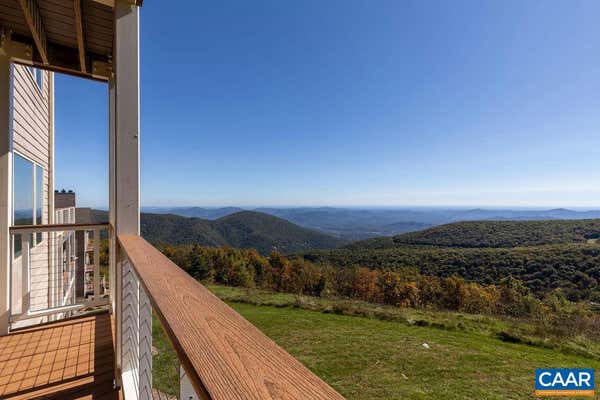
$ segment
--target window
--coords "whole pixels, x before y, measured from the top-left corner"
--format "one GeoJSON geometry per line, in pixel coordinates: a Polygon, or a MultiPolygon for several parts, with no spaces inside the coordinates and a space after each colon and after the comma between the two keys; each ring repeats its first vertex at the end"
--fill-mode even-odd
{"type": "Polygon", "coordinates": [[[33,190],[34,184],[33,167],[33,163],[17,154],[15,154],[14,159],[14,214],[13,225],[33,225],[33,190]]]}
{"type": "MultiPolygon", "coordinates": [[[[38,225],[43,223],[43,212],[44,200],[43,196],[44,182],[44,169],[40,166],[15,153],[13,163],[13,225],[38,225]]],[[[13,248],[15,257],[21,256],[21,235],[14,235],[14,239],[13,248]]],[[[43,241],[43,233],[37,233],[35,237],[32,234],[29,241],[31,247],[40,243],[43,241]]]]}
{"type": "MultiPolygon", "coordinates": [[[[33,218],[34,214],[33,205],[33,190],[34,186],[33,163],[15,153],[13,164],[14,177],[13,184],[13,225],[29,225],[33,224],[33,218]]],[[[21,256],[22,246],[21,235],[14,235],[14,241],[13,248],[15,257],[21,256]]]]}
{"type": "Polygon", "coordinates": [[[43,74],[42,70],[32,67],[27,67],[34,81],[40,90],[42,90],[43,84],[43,74]]]}
{"type": "MultiPolygon", "coordinates": [[[[36,165],[35,171],[36,197],[36,205],[35,224],[40,226],[43,222],[43,205],[44,201],[43,198],[44,172],[42,166],[36,165]]],[[[43,239],[43,233],[39,231],[36,235],[36,243],[41,243],[43,239]]]]}

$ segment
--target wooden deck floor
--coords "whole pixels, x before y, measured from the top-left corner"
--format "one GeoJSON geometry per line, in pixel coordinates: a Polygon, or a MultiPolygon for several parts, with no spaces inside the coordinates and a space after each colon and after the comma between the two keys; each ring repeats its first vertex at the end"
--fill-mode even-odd
{"type": "Polygon", "coordinates": [[[0,338],[0,399],[119,399],[119,393],[113,389],[114,365],[113,331],[110,315],[106,313],[94,316],[78,318],[25,329],[0,338]]]}

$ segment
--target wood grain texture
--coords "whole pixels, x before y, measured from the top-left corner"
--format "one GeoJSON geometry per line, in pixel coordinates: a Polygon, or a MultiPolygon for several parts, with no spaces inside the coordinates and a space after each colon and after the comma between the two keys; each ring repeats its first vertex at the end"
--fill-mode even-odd
{"type": "Polygon", "coordinates": [[[77,318],[38,326],[17,331],[6,336],[0,337],[0,398],[5,399],[118,399],[119,393],[113,389],[114,369],[114,355],[111,316],[106,313],[93,316],[77,318]]]}
{"type": "Polygon", "coordinates": [[[47,42],[46,33],[44,26],[36,0],[18,0],[30,30],[30,32],[35,43],[37,49],[44,64],[48,64],[47,42]]]}
{"type": "Polygon", "coordinates": [[[24,45],[33,46],[36,51],[32,59],[28,56],[16,61],[49,70],[106,82],[110,75],[110,63],[113,51],[114,32],[113,28],[114,22],[113,13],[115,0],[0,0],[0,25],[19,36],[15,41],[24,45]],[[101,64],[108,67],[94,69],[94,64],[101,64]]]}
{"type": "Polygon", "coordinates": [[[342,399],[344,398],[275,343],[142,238],[135,235],[119,235],[118,240],[151,300],[153,308],[171,341],[194,387],[201,398],[215,400],[244,399],[282,399],[291,400],[342,399]]]}
{"type": "Polygon", "coordinates": [[[74,15],[75,21],[77,40],[79,56],[80,66],[82,72],[86,73],[87,71],[85,59],[85,46],[83,26],[82,9],[81,4],[81,0],[73,0],[74,15]]]}

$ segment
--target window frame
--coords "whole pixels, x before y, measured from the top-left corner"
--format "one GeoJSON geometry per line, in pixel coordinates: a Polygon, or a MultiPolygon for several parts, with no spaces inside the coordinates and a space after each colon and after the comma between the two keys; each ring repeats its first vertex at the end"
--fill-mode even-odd
{"type": "MultiPolygon", "coordinates": [[[[15,182],[14,177],[15,155],[30,163],[32,170],[32,179],[31,183],[32,187],[32,225],[43,225],[43,208],[44,210],[43,197],[44,177],[46,170],[42,165],[34,161],[28,157],[13,149],[12,165],[13,175],[13,180],[11,190],[12,213],[11,218],[11,226],[15,226],[15,211],[14,207],[15,201],[15,182]],[[40,207],[40,224],[37,223],[38,195],[38,189],[37,185],[38,181],[38,168],[41,172],[41,177],[42,197],[41,195],[42,204],[40,207]]],[[[46,235],[42,234],[42,235],[31,234],[30,241],[30,249],[38,246],[44,243],[46,235]]],[[[21,248],[21,253],[17,256],[14,250],[15,247],[14,240],[18,235],[13,235],[13,256],[15,259],[21,256],[23,249],[21,248]]]]}
{"type": "MultiPolygon", "coordinates": [[[[41,165],[34,163],[34,207],[35,205],[34,214],[34,225],[43,225],[44,207],[44,196],[43,198],[44,190],[44,182],[45,170],[41,165]],[[38,205],[38,201],[42,203],[38,205]]],[[[44,232],[36,232],[35,245],[43,244],[45,235],[44,232]]]]}

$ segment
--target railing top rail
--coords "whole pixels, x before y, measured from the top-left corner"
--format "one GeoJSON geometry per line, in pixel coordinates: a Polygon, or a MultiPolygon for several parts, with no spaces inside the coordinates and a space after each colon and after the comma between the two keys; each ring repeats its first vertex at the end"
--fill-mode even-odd
{"type": "Polygon", "coordinates": [[[195,390],[202,399],[264,399],[339,400],[344,398],[217,297],[142,238],[136,235],[119,235],[118,240],[152,303],[153,308],[164,328],[195,390]]]}
{"type": "Polygon", "coordinates": [[[84,230],[107,229],[110,225],[107,223],[91,223],[89,224],[57,224],[35,225],[28,225],[14,226],[10,227],[10,234],[21,234],[41,232],[71,231],[84,230]]]}

